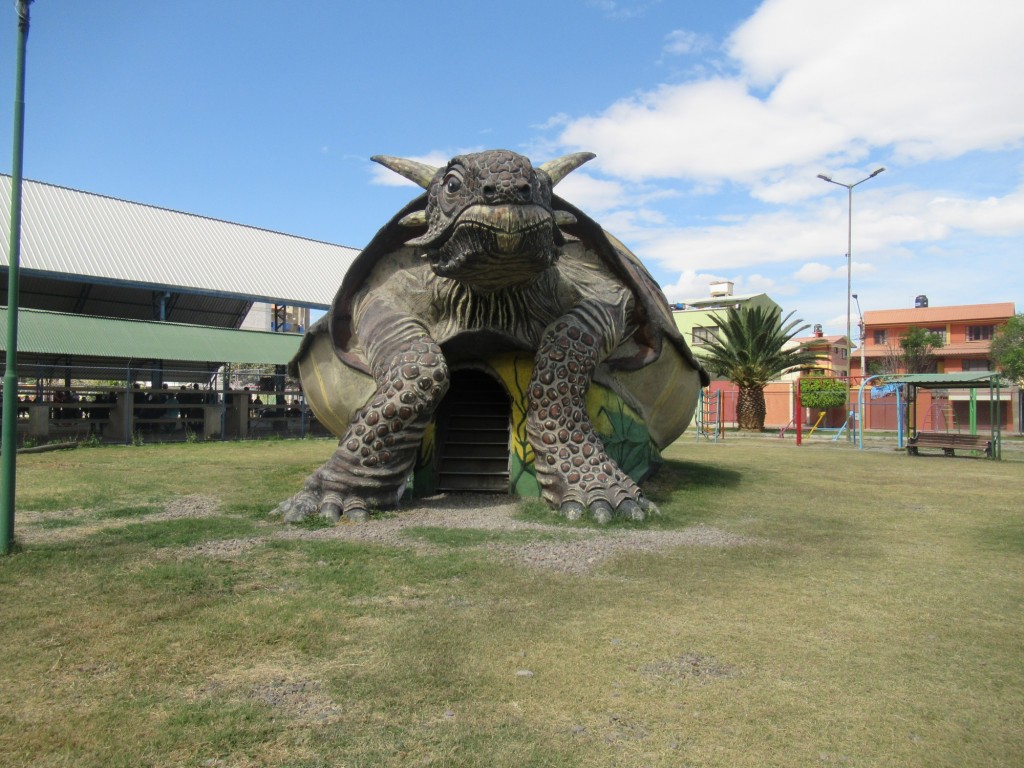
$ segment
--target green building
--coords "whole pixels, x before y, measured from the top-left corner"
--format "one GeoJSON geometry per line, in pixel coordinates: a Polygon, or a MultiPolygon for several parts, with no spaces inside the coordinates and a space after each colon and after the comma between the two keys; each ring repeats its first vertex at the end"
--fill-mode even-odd
{"type": "Polygon", "coordinates": [[[704,345],[712,338],[718,338],[720,330],[715,315],[723,315],[731,307],[740,308],[746,306],[764,307],[781,312],[781,307],[765,293],[741,295],[733,295],[733,282],[723,281],[710,283],[710,295],[704,298],[690,299],[673,306],[673,316],[677,326],[696,355],[700,355],[704,345]]]}

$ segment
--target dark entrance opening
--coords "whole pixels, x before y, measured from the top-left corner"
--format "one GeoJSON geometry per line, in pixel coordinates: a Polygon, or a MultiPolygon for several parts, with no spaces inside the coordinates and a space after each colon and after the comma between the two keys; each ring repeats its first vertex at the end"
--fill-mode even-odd
{"type": "Polygon", "coordinates": [[[438,491],[470,491],[494,493],[509,493],[509,469],[511,401],[501,384],[488,374],[478,370],[466,369],[453,372],[449,389],[437,412],[437,443],[438,491]]]}

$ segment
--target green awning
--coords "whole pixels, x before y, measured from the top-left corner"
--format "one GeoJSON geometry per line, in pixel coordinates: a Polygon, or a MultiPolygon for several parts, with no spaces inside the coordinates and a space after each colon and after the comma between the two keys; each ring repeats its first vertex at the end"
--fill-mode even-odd
{"type": "MultiPolygon", "coordinates": [[[[285,365],[297,351],[302,336],[292,334],[239,330],[169,323],[117,319],[22,309],[18,312],[18,347],[19,361],[23,353],[39,358],[53,358],[74,364],[75,359],[108,359],[112,362],[149,361],[178,361],[198,363],[230,363],[285,365]]],[[[6,353],[8,307],[0,307],[0,351],[6,353]]]]}
{"type": "Polygon", "coordinates": [[[899,374],[882,377],[886,383],[902,383],[924,388],[973,388],[995,386],[999,384],[1001,379],[1001,373],[992,371],[963,371],[965,372],[943,373],[899,374]]]}

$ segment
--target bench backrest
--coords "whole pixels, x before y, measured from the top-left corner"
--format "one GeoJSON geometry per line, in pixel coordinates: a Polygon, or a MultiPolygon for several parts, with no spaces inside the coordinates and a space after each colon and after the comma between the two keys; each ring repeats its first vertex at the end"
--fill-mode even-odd
{"type": "Polygon", "coordinates": [[[975,447],[983,447],[989,444],[990,440],[984,436],[955,433],[918,433],[913,441],[917,445],[952,446],[975,447]]]}

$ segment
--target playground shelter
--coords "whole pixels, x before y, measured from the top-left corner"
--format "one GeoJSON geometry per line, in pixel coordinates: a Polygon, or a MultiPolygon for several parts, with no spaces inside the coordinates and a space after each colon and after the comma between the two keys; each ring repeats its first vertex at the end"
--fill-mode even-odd
{"type": "MultiPolygon", "coordinates": [[[[863,414],[865,405],[865,390],[872,386],[893,386],[897,397],[897,410],[902,416],[904,407],[912,406],[916,401],[917,389],[967,389],[971,391],[971,422],[969,426],[971,435],[977,433],[976,418],[977,392],[988,391],[989,427],[992,444],[992,459],[1001,459],[1001,438],[1002,420],[997,413],[1002,399],[1001,395],[1004,381],[1000,373],[992,371],[966,371],[953,373],[885,374],[869,377],[863,380],[858,391],[858,412],[863,414]]],[[[898,447],[905,448],[904,420],[901,416],[897,421],[898,447]]],[[[858,447],[863,449],[863,420],[859,420],[858,447]]]]}

